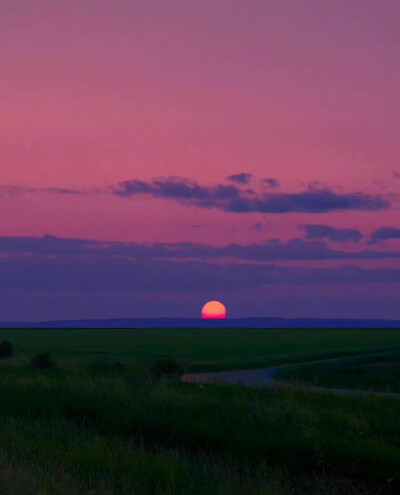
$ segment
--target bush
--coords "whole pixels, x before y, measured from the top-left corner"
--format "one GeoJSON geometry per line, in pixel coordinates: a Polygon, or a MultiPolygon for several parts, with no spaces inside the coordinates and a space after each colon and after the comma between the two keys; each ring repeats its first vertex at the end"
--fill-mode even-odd
{"type": "Polygon", "coordinates": [[[150,377],[154,379],[159,379],[163,377],[178,379],[185,373],[186,366],[182,363],[173,359],[160,359],[155,362],[150,371],[150,377]]]}
{"type": "Polygon", "coordinates": [[[10,358],[14,353],[13,351],[13,347],[11,343],[8,341],[4,340],[0,342],[0,359],[10,358]]]}
{"type": "Polygon", "coordinates": [[[55,367],[56,363],[51,356],[50,352],[48,350],[47,352],[41,353],[33,357],[31,361],[31,367],[35,369],[51,369],[55,367]]]}

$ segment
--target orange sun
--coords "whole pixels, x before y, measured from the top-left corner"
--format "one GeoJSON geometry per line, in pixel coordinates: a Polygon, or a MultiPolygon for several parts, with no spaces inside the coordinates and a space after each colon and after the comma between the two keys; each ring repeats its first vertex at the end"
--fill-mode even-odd
{"type": "Polygon", "coordinates": [[[220,302],[218,301],[209,301],[203,306],[202,311],[202,318],[210,319],[211,318],[223,319],[226,318],[226,309],[224,305],[220,302]]]}

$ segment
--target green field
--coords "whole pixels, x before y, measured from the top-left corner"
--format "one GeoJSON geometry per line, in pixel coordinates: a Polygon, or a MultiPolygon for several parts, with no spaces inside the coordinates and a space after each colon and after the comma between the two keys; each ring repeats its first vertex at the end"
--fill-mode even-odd
{"type": "Polygon", "coordinates": [[[380,353],[366,356],[336,359],[307,364],[300,364],[281,369],[279,375],[279,379],[288,382],[296,384],[345,389],[356,389],[400,393],[400,349],[396,352],[380,353]]]}
{"type": "Polygon", "coordinates": [[[316,359],[394,350],[400,347],[400,330],[382,329],[353,329],[349,330],[321,329],[304,330],[296,329],[163,329],[113,330],[109,329],[93,330],[60,329],[54,330],[30,330],[2,329],[0,333],[0,339],[9,339],[15,347],[17,362],[28,359],[34,354],[41,351],[50,350],[57,359],[64,362],[89,361],[95,359],[110,359],[134,364],[140,367],[147,366],[159,357],[173,357],[187,362],[189,370],[210,370],[254,368],[278,364],[310,361],[316,359]]]}
{"type": "Polygon", "coordinates": [[[400,331],[390,330],[2,330],[0,338],[9,340],[15,348],[15,357],[2,361],[0,368],[0,493],[6,495],[325,495],[397,495],[400,491],[400,400],[371,396],[362,397],[312,393],[308,391],[249,389],[239,386],[190,384],[167,378],[151,379],[146,370],[159,357],[171,357],[187,361],[191,370],[241,368],[354,355],[363,356],[351,359],[365,364],[373,353],[393,356],[400,343],[400,331]],[[58,364],[53,370],[37,370],[28,365],[33,354],[50,349],[58,364]]]}

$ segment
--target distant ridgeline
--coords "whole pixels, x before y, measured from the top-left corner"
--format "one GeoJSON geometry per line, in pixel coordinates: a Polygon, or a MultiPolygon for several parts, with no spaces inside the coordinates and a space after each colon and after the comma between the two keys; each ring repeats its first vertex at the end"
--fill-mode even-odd
{"type": "Polygon", "coordinates": [[[400,320],[343,319],[322,319],[304,318],[296,319],[274,318],[249,318],[227,319],[175,318],[131,318],[127,319],[101,319],[79,320],[66,320],[38,322],[0,322],[0,328],[393,328],[400,329],[400,320]]]}

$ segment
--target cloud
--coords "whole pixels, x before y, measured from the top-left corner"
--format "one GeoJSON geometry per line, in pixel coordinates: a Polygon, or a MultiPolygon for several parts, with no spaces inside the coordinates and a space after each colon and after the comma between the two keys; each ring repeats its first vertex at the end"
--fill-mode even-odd
{"type": "Polygon", "coordinates": [[[372,233],[370,239],[369,244],[376,244],[381,241],[390,240],[400,239],[400,230],[399,228],[387,227],[383,227],[378,229],[372,233]]]}
{"type": "Polygon", "coordinates": [[[256,195],[251,191],[244,191],[232,185],[217,184],[212,186],[201,186],[196,181],[180,177],[170,177],[168,178],[155,179],[149,182],[136,180],[124,181],[112,188],[112,192],[118,196],[128,198],[138,195],[149,195],[156,198],[170,199],[198,207],[219,209],[227,212],[242,213],[256,212],[278,214],[295,212],[300,213],[325,213],[333,211],[346,211],[350,210],[375,211],[390,208],[390,201],[378,195],[372,195],[362,192],[338,193],[328,189],[309,189],[305,191],[294,193],[275,193],[256,195]]]}
{"type": "Polygon", "coordinates": [[[279,187],[280,183],[277,179],[273,178],[263,178],[261,182],[262,184],[267,186],[268,187],[275,188],[279,187]]]}
{"type": "Polygon", "coordinates": [[[253,206],[253,211],[258,211],[266,213],[287,213],[291,212],[316,213],[324,213],[332,211],[347,210],[355,210],[374,211],[389,208],[390,204],[387,200],[379,196],[372,196],[366,193],[360,192],[348,193],[340,194],[325,188],[321,190],[308,190],[304,192],[294,193],[280,193],[265,195],[261,198],[254,201],[253,206]]]}
{"type": "Polygon", "coordinates": [[[357,242],[361,240],[363,236],[359,230],[355,229],[340,229],[334,228],[330,226],[324,225],[300,225],[306,232],[305,238],[311,240],[327,239],[334,242],[345,243],[350,241],[357,242]]]}
{"type": "Polygon", "coordinates": [[[400,172],[395,171],[393,174],[394,177],[400,179],[400,172]]]}
{"type": "Polygon", "coordinates": [[[227,177],[227,179],[233,182],[235,182],[239,184],[248,184],[250,181],[252,177],[252,174],[248,173],[242,173],[238,174],[234,174],[227,177]]]}
{"type": "Polygon", "coordinates": [[[102,258],[106,260],[117,258],[136,260],[200,260],[204,261],[228,259],[244,260],[258,262],[301,260],[366,260],[396,258],[400,258],[400,251],[365,250],[353,251],[346,251],[331,249],[323,241],[306,241],[302,239],[293,239],[286,242],[274,239],[261,243],[254,243],[245,245],[231,244],[223,246],[217,246],[187,242],[146,244],[142,243],[102,242],[94,240],[76,239],[71,238],[65,239],[47,235],[39,238],[31,237],[0,237],[0,255],[21,258],[43,258],[58,257],[63,259],[72,258],[86,258],[90,260],[102,258]]]}
{"type": "MultiPolygon", "coordinates": [[[[36,188],[16,186],[0,186],[0,194],[16,195],[22,193],[48,193],[64,195],[95,194],[111,194],[124,198],[131,198],[138,195],[146,195],[156,198],[170,199],[187,205],[210,209],[218,209],[226,212],[237,213],[249,213],[253,212],[274,214],[297,213],[325,213],[335,211],[373,211],[389,209],[391,205],[390,199],[381,195],[375,195],[360,191],[345,193],[336,192],[328,188],[321,188],[317,183],[303,191],[291,193],[284,192],[276,193],[257,193],[251,189],[244,189],[234,184],[217,184],[209,186],[200,185],[197,181],[183,177],[176,177],[172,176],[145,181],[136,179],[123,181],[116,185],[103,189],[96,189],[82,190],[67,188],[36,188]]],[[[241,185],[246,184],[251,174],[237,174],[229,177],[241,185]]],[[[265,179],[273,184],[276,179],[265,179]]]]}
{"type": "Polygon", "coordinates": [[[2,275],[0,282],[0,290],[13,291],[28,291],[56,293],[93,294],[123,294],[169,292],[193,292],[206,290],[207,292],[242,290],[276,284],[307,285],[385,283],[400,284],[400,270],[382,269],[365,269],[353,266],[345,266],[334,268],[283,267],[271,264],[262,265],[254,264],[218,264],[198,261],[148,260],[128,260],[119,258],[111,259],[105,263],[103,259],[83,260],[78,258],[67,260],[28,258],[23,260],[9,259],[0,259],[0,267],[2,275]]]}
{"type": "Polygon", "coordinates": [[[44,188],[27,187],[12,185],[10,186],[0,186],[0,196],[5,194],[10,195],[17,195],[23,193],[47,193],[65,195],[76,195],[83,194],[86,192],[77,189],[52,187],[44,188]]]}
{"type": "Polygon", "coordinates": [[[234,186],[219,184],[209,187],[201,186],[195,181],[186,178],[178,177],[168,177],[170,178],[155,179],[150,182],[138,180],[124,181],[120,183],[112,190],[115,195],[128,198],[139,194],[146,195],[150,195],[156,198],[160,198],[173,199],[182,202],[191,203],[206,208],[219,207],[223,208],[224,203],[241,199],[242,192],[234,186]]]}
{"type": "MultiPolygon", "coordinates": [[[[370,269],[346,265],[324,268],[279,265],[280,260],[331,259],[345,260],[350,259],[373,259],[381,257],[400,256],[400,253],[365,251],[350,254],[329,249],[321,242],[306,242],[300,239],[285,242],[273,240],[263,244],[216,246],[187,243],[144,244],[113,242],[108,243],[82,239],[62,239],[51,236],[38,238],[28,237],[22,238],[14,237],[0,238],[0,289],[3,319],[24,320],[33,316],[46,320],[50,314],[58,318],[107,316],[112,317],[141,315],[162,316],[166,307],[172,316],[182,315],[182,300],[188,314],[194,315],[206,298],[221,298],[225,301],[237,296],[242,302],[243,315],[252,314],[257,304],[253,301],[258,298],[262,314],[277,310],[275,303],[279,303],[286,316],[290,314],[290,301],[300,303],[299,295],[309,291],[305,297],[309,304],[306,315],[318,314],[324,299],[321,292],[324,285],[331,301],[342,299],[342,309],[349,309],[349,300],[357,296],[355,287],[362,287],[362,294],[369,292],[374,300],[391,298],[390,314],[398,314],[398,292],[392,284],[400,284],[400,269],[370,269]],[[262,296],[268,290],[271,297],[280,292],[272,308],[262,296]],[[334,284],[340,284],[340,295],[334,284]],[[167,304],[173,298],[174,304],[167,304]]],[[[371,308],[365,296],[361,296],[364,310],[371,308]]]]}
{"type": "Polygon", "coordinates": [[[51,193],[63,195],[78,195],[83,194],[86,192],[75,189],[65,188],[44,188],[46,189],[38,190],[39,191],[47,192],[51,193]]]}
{"type": "MultiPolygon", "coordinates": [[[[310,186],[304,191],[290,193],[284,192],[276,193],[257,193],[251,189],[244,189],[234,184],[217,184],[209,186],[200,185],[197,181],[183,177],[155,178],[149,182],[136,179],[123,181],[116,185],[103,189],[82,190],[67,188],[35,188],[16,186],[0,186],[0,194],[16,195],[22,193],[48,193],[64,195],[95,194],[111,194],[124,198],[131,198],[138,195],[146,195],[156,198],[170,199],[187,205],[210,209],[218,209],[226,212],[237,213],[249,213],[253,212],[274,214],[297,213],[325,213],[335,211],[373,211],[389,209],[391,205],[390,199],[381,195],[375,195],[360,191],[345,193],[336,192],[328,188],[322,188],[318,185],[310,186]]],[[[230,177],[242,177],[239,181],[242,186],[251,174],[238,174],[230,177]]]]}

